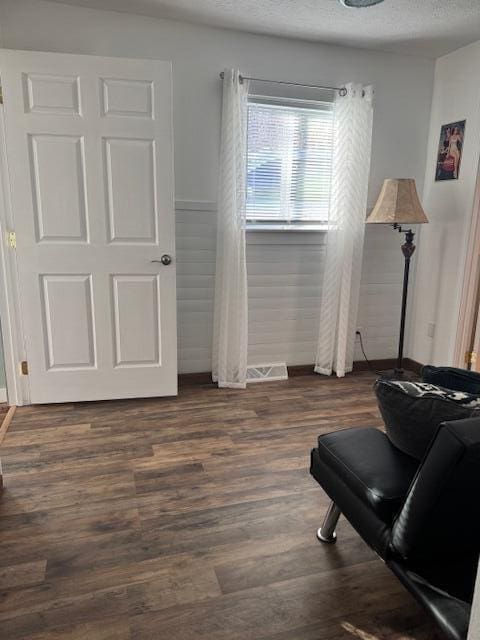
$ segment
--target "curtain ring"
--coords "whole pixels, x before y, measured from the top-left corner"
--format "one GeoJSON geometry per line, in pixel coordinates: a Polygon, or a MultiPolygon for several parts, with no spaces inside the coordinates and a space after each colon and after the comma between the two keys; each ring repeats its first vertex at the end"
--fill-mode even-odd
{"type": "Polygon", "coordinates": [[[347,87],[343,87],[339,89],[339,96],[343,97],[347,95],[348,92],[346,88],[347,87]]]}
{"type": "MultiPolygon", "coordinates": [[[[241,75],[239,75],[239,83],[242,84],[243,84],[244,80],[244,77],[241,75]]],[[[224,79],[225,75],[225,74],[222,70],[219,75],[222,80],[224,79]]]]}

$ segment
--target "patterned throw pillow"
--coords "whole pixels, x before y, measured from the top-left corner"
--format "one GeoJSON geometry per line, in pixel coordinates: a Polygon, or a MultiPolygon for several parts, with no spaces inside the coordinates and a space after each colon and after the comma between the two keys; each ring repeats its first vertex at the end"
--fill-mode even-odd
{"type": "Polygon", "coordinates": [[[421,375],[424,382],[428,383],[452,390],[458,390],[472,394],[480,395],[480,373],[459,368],[451,367],[438,367],[431,365],[425,365],[422,369],[421,375]]]}
{"type": "Polygon", "coordinates": [[[392,444],[405,453],[419,460],[423,457],[440,424],[447,421],[461,419],[480,415],[480,396],[458,391],[454,391],[423,382],[410,382],[386,380],[378,379],[375,384],[375,390],[379,404],[380,411],[384,420],[387,434],[392,444]]]}
{"type": "Polygon", "coordinates": [[[405,393],[413,397],[442,398],[456,402],[461,405],[474,408],[480,406],[480,396],[470,394],[465,392],[452,390],[444,388],[425,382],[389,381],[389,384],[396,387],[405,393]]]}

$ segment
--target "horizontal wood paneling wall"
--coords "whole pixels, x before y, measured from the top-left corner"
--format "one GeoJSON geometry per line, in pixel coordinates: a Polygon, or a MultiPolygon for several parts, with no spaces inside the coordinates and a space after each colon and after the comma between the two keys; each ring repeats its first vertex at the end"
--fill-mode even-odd
{"type": "MultiPolygon", "coordinates": [[[[291,365],[313,363],[318,329],[319,304],[325,249],[326,234],[320,233],[286,232],[268,233],[247,233],[247,263],[249,282],[249,364],[258,364],[284,361],[291,365]]],[[[209,371],[211,367],[216,230],[216,214],[212,203],[178,202],[176,210],[179,373],[209,371]]],[[[364,338],[364,346],[370,359],[394,358],[396,351],[403,266],[399,238],[389,227],[367,227],[358,322],[364,338]]],[[[358,345],[355,359],[362,359],[358,345]]]]}
{"type": "Polygon", "coordinates": [[[273,362],[283,362],[294,365],[313,362],[318,329],[319,303],[321,288],[321,276],[325,255],[325,233],[290,232],[262,233],[247,233],[247,262],[249,293],[249,364],[267,364],[273,362]]]}
{"type": "MultiPolygon", "coordinates": [[[[181,203],[177,203],[176,214],[177,297],[179,373],[211,371],[211,353],[213,318],[216,230],[216,212],[211,210],[190,210],[183,208],[181,203]]],[[[195,205],[185,205],[191,207],[195,205]]]]}

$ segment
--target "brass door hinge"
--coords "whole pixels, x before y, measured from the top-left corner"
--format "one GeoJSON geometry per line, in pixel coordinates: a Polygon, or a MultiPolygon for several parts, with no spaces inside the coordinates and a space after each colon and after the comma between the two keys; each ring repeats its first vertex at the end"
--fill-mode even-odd
{"type": "Polygon", "coordinates": [[[10,247],[16,249],[17,244],[16,241],[16,232],[14,231],[10,231],[8,235],[8,240],[10,247]]]}
{"type": "Polygon", "coordinates": [[[477,359],[477,353],[473,351],[467,351],[465,354],[465,363],[469,365],[475,364],[477,359]]]}
{"type": "Polygon", "coordinates": [[[22,375],[28,375],[29,373],[28,365],[28,361],[22,361],[21,364],[21,371],[22,375]]]}

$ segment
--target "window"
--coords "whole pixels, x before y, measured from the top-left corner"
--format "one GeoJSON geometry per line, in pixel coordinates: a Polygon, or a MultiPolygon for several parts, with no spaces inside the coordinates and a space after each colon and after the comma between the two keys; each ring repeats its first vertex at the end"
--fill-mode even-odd
{"type": "Polygon", "coordinates": [[[333,112],[331,103],[287,101],[279,102],[251,97],[248,107],[248,141],[246,214],[248,228],[269,229],[320,229],[327,227],[330,196],[333,135],[333,112]]]}

